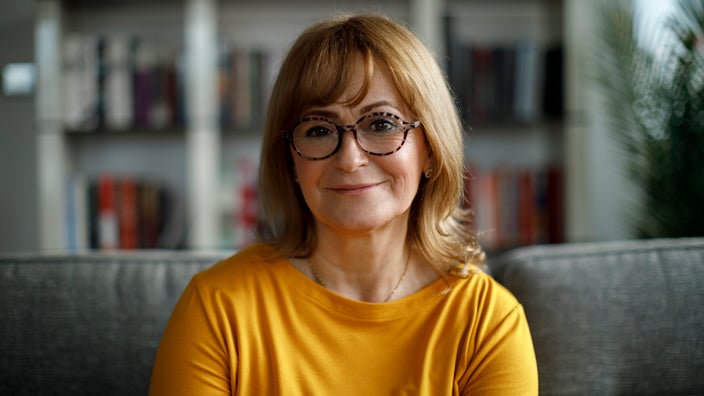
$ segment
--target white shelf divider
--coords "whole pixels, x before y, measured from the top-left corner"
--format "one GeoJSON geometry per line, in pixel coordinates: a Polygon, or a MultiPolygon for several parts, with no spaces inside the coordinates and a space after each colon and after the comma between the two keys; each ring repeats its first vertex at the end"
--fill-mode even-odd
{"type": "Polygon", "coordinates": [[[215,0],[187,0],[185,4],[185,40],[187,116],[186,139],[187,168],[189,249],[217,249],[219,238],[218,207],[217,203],[220,156],[220,133],[218,121],[217,86],[217,5],[215,0]]]}
{"type": "Polygon", "coordinates": [[[409,15],[410,23],[414,28],[415,32],[432,52],[442,67],[444,62],[445,52],[443,34],[443,15],[445,8],[445,0],[409,0],[409,15]]]}
{"type": "Polygon", "coordinates": [[[56,0],[36,1],[35,54],[38,81],[36,96],[37,153],[38,163],[37,169],[38,195],[39,249],[43,251],[60,250],[66,248],[66,174],[67,158],[66,147],[61,122],[61,77],[62,11],[60,3],[56,0]]]}

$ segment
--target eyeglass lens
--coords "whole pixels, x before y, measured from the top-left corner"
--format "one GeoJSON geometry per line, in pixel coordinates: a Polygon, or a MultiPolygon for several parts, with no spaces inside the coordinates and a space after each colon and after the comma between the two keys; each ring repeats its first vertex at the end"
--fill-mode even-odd
{"type": "Polygon", "coordinates": [[[295,128],[291,136],[294,148],[303,156],[312,159],[323,159],[333,154],[338,148],[342,139],[341,134],[348,130],[353,132],[360,147],[366,152],[376,155],[388,155],[398,150],[404,143],[408,130],[419,126],[419,122],[411,123],[405,122],[399,117],[391,113],[373,113],[360,118],[355,125],[340,126],[323,117],[312,116],[306,117],[295,128]]]}

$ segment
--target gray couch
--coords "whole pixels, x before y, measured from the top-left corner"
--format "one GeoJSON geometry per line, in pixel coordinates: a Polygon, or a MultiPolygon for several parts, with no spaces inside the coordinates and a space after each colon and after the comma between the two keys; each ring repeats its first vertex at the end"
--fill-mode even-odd
{"type": "Polygon", "coordinates": [[[126,254],[91,254],[0,257],[0,395],[147,395],[152,365],[161,335],[175,303],[192,274],[225,256],[216,254],[195,254],[183,252],[141,252],[126,254]]]}
{"type": "Polygon", "coordinates": [[[538,363],[541,395],[704,395],[704,238],[695,239],[655,240],[530,247],[513,251],[490,262],[495,278],[511,290],[524,306],[531,330],[538,363]]]}
{"type": "MultiPolygon", "coordinates": [[[[670,394],[704,394],[704,238],[534,247],[515,250],[490,261],[490,267],[496,278],[507,286],[524,304],[534,340],[539,365],[541,395],[670,394]]],[[[138,253],[0,257],[0,395],[141,395],[147,392],[152,363],[164,326],[176,301],[192,274],[227,255],[223,253],[197,254],[186,252],[138,252],[138,253]]]]}

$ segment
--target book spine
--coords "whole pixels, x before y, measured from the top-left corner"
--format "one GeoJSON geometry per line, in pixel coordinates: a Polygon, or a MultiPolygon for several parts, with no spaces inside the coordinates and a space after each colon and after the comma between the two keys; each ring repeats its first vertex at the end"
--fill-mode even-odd
{"type": "Polygon", "coordinates": [[[518,209],[519,213],[519,239],[521,245],[532,245],[538,243],[537,234],[538,236],[537,223],[537,210],[535,183],[535,175],[533,171],[529,170],[524,170],[520,172],[518,183],[519,185],[518,209]]]}
{"type": "Polygon", "coordinates": [[[119,191],[119,244],[121,249],[134,249],[138,247],[138,226],[139,222],[137,204],[137,183],[132,177],[123,177],[120,182],[119,191]]]}
{"type": "Polygon", "coordinates": [[[132,100],[133,96],[131,80],[132,72],[129,57],[130,45],[128,37],[118,36],[106,38],[105,58],[106,56],[105,109],[106,127],[111,130],[126,130],[132,126],[133,114],[133,107],[132,100]]]}
{"type": "Polygon", "coordinates": [[[85,178],[81,175],[74,175],[67,181],[67,249],[71,252],[76,252],[85,250],[90,247],[89,234],[89,210],[88,206],[89,200],[88,196],[89,192],[88,185],[85,178]]]}
{"type": "Polygon", "coordinates": [[[98,181],[98,243],[100,249],[116,249],[119,245],[118,216],[116,202],[115,182],[111,175],[105,174],[100,177],[98,181]]]}
{"type": "Polygon", "coordinates": [[[479,236],[481,243],[486,250],[498,250],[542,243],[560,243],[564,241],[563,190],[563,172],[559,166],[552,166],[542,169],[502,167],[483,169],[471,164],[471,176],[465,179],[469,186],[464,187],[468,197],[467,206],[472,209],[474,222],[473,227],[479,236]]]}
{"type": "Polygon", "coordinates": [[[539,67],[540,67],[537,43],[530,41],[523,41],[516,47],[516,66],[514,75],[516,88],[515,89],[513,104],[513,117],[520,122],[535,122],[539,117],[539,67]]]}
{"type": "Polygon", "coordinates": [[[134,126],[137,128],[149,128],[151,125],[151,112],[154,105],[154,62],[152,48],[143,40],[139,39],[134,41],[132,50],[134,59],[133,84],[134,96],[134,126]]]}
{"type": "Polygon", "coordinates": [[[241,49],[237,49],[232,52],[232,68],[233,72],[232,79],[232,86],[231,90],[233,107],[232,112],[233,123],[235,127],[240,128],[251,126],[252,118],[251,85],[250,80],[251,74],[250,70],[251,66],[251,59],[247,50],[241,49]]]}

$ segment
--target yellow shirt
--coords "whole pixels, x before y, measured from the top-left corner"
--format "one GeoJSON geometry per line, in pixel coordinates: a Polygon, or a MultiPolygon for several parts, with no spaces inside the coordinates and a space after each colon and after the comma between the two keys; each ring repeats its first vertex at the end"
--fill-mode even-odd
{"type": "Polygon", "coordinates": [[[271,248],[262,244],[256,244],[194,276],[176,306],[162,339],[154,365],[150,395],[436,395],[537,395],[538,384],[536,363],[530,334],[522,307],[510,293],[488,276],[479,272],[466,279],[439,280],[412,295],[389,303],[369,303],[347,299],[328,290],[309,279],[271,248]]]}

